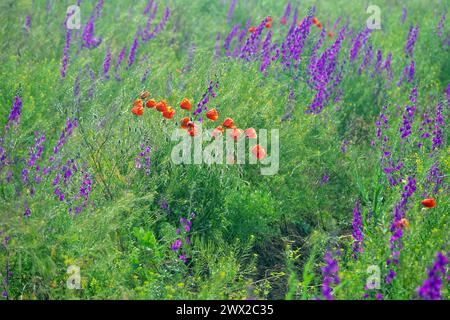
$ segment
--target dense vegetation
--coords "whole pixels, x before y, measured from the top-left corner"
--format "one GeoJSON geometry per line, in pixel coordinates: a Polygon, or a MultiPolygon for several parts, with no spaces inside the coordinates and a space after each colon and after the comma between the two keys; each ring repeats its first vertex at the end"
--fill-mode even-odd
{"type": "Polygon", "coordinates": [[[450,150],[447,144],[450,100],[450,27],[445,15],[450,1],[271,1],[201,0],[79,1],[81,29],[69,27],[76,19],[76,12],[66,9],[76,1],[3,0],[0,4],[0,60],[0,290],[3,299],[425,299],[448,299],[449,218],[450,208],[448,177],[450,166],[450,150]],[[224,119],[231,118],[236,127],[232,133],[247,142],[254,141],[246,129],[279,129],[279,171],[271,175],[260,174],[272,154],[271,139],[261,152],[246,152],[259,158],[259,163],[176,164],[172,159],[174,129],[191,120],[185,134],[198,136],[197,128],[233,127],[224,119]],[[381,28],[369,29],[366,22],[375,11],[365,12],[369,4],[379,7],[381,28]],[[79,290],[70,287],[74,272],[82,277],[79,290]]]}

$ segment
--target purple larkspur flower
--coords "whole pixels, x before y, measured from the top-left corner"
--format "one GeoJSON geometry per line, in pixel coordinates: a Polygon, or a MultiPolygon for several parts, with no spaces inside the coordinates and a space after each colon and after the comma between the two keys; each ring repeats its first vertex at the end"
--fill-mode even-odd
{"type": "Polygon", "coordinates": [[[133,41],[132,45],[131,45],[129,54],[128,59],[128,68],[132,66],[135,60],[136,52],[139,44],[138,37],[136,36],[133,41]]]}
{"type": "Polygon", "coordinates": [[[105,79],[109,79],[109,73],[111,62],[111,49],[109,46],[106,50],[106,52],[103,64],[103,76],[105,79]]]}
{"type": "Polygon", "coordinates": [[[80,79],[79,75],[77,75],[74,82],[74,87],[73,89],[74,97],[78,99],[79,98],[81,89],[80,84],[80,79]]]}
{"type": "Polygon", "coordinates": [[[404,51],[406,55],[412,57],[413,55],[415,44],[416,43],[419,31],[419,27],[417,24],[416,27],[411,27],[409,30],[408,36],[407,38],[407,42],[405,46],[404,51]]]}
{"type": "Polygon", "coordinates": [[[289,19],[291,12],[291,3],[289,0],[285,7],[283,15],[280,20],[280,21],[282,24],[286,24],[288,19],[289,19]]]}
{"type": "Polygon", "coordinates": [[[143,15],[147,15],[150,11],[153,5],[154,1],[152,0],[150,0],[144,9],[143,14],[143,15]]]}
{"type": "Polygon", "coordinates": [[[94,37],[95,26],[96,16],[92,15],[85,26],[85,27],[82,34],[82,46],[89,49],[93,49],[98,47],[101,43],[102,42],[102,38],[98,38],[94,37]]]}
{"type": "Polygon", "coordinates": [[[407,11],[406,7],[403,7],[402,10],[401,23],[404,24],[407,16],[407,11]]]}
{"type": "Polygon", "coordinates": [[[432,150],[438,149],[442,147],[443,141],[443,131],[445,127],[443,113],[443,104],[438,102],[436,106],[436,109],[434,123],[434,129],[432,133],[433,136],[432,141],[432,150]]]}
{"type": "Polygon", "coordinates": [[[332,284],[338,285],[341,282],[338,275],[339,267],[337,260],[333,258],[331,252],[327,251],[325,255],[325,266],[322,267],[322,274],[323,278],[322,289],[322,293],[323,297],[327,300],[333,300],[334,298],[332,291],[332,284]]]}
{"type": "Polygon", "coordinates": [[[231,0],[231,1],[227,14],[227,23],[228,25],[231,21],[233,17],[236,5],[238,1],[239,0],[231,0]]]}
{"type": "Polygon", "coordinates": [[[145,172],[146,176],[150,174],[151,160],[150,155],[152,149],[151,146],[146,146],[145,144],[141,144],[140,149],[141,149],[138,155],[135,159],[135,168],[139,170],[143,168],[142,165],[142,161],[144,164],[145,172]]]}
{"type": "Polygon", "coordinates": [[[417,288],[417,293],[420,298],[427,300],[438,300],[442,299],[442,295],[443,281],[448,281],[446,274],[447,266],[449,262],[448,257],[450,256],[450,252],[446,253],[438,252],[435,259],[434,263],[427,273],[427,278],[419,288],[417,288]]]}
{"type": "Polygon", "coordinates": [[[371,45],[369,45],[366,50],[363,60],[358,70],[358,73],[361,74],[366,67],[369,66],[372,61],[373,57],[373,50],[371,45]]]}
{"type": "Polygon", "coordinates": [[[24,28],[26,32],[29,32],[31,27],[32,20],[30,15],[27,15],[25,19],[24,28]]]}
{"type": "Polygon", "coordinates": [[[352,41],[352,46],[350,50],[350,62],[352,62],[356,60],[360,51],[360,50],[367,41],[368,38],[370,34],[370,29],[366,28],[366,30],[364,31],[359,32],[352,41]]]}
{"type": "Polygon", "coordinates": [[[18,126],[20,122],[21,111],[23,105],[21,97],[17,94],[14,99],[13,105],[10,111],[7,122],[5,126],[5,130],[6,132],[10,130],[11,125],[18,126]]]}
{"type": "Polygon", "coordinates": [[[377,53],[375,65],[374,67],[375,73],[379,74],[381,71],[383,60],[382,52],[380,48],[378,51],[377,49],[377,53]]]}
{"type": "Polygon", "coordinates": [[[441,37],[443,33],[443,29],[446,18],[446,13],[444,13],[441,17],[441,18],[438,24],[436,30],[436,34],[439,36],[437,37],[441,37]]]}
{"type": "Polygon", "coordinates": [[[75,195],[74,200],[77,200],[81,199],[82,200],[81,205],[76,206],[74,209],[71,206],[69,209],[69,213],[73,213],[74,211],[75,215],[79,214],[88,206],[89,202],[90,195],[92,191],[92,188],[93,182],[90,174],[86,172],[83,176],[81,184],[79,190],[79,192],[75,195]]]}
{"type": "Polygon", "coordinates": [[[55,155],[57,155],[60,151],[63,146],[67,141],[70,136],[72,135],[73,131],[73,129],[77,127],[78,125],[76,118],[72,119],[68,118],[66,125],[61,134],[57,144],[53,149],[55,155]]]}
{"type": "Polygon", "coordinates": [[[115,76],[116,80],[120,81],[121,79],[119,74],[120,70],[120,68],[124,59],[126,51],[126,46],[124,46],[119,53],[117,59],[115,63],[115,76]]]}
{"type": "Polygon", "coordinates": [[[390,248],[391,254],[390,258],[386,260],[386,264],[388,265],[389,269],[388,274],[386,277],[386,284],[390,284],[392,282],[396,275],[394,268],[394,266],[398,265],[400,253],[403,248],[403,243],[402,239],[403,235],[403,229],[404,225],[401,223],[403,218],[405,218],[407,208],[406,206],[409,200],[417,189],[416,180],[414,177],[408,176],[406,185],[403,189],[400,202],[395,205],[393,215],[393,220],[390,227],[391,234],[390,241],[390,248]]]}
{"type": "Polygon", "coordinates": [[[389,52],[384,63],[383,68],[386,71],[387,75],[387,79],[390,81],[392,81],[393,77],[393,75],[391,67],[392,56],[392,52],[389,52]]]}
{"type": "Polygon", "coordinates": [[[415,102],[416,104],[417,94],[417,87],[414,87],[411,91],[410,97],[410,101],[414,104],[412,105],[406,105],[405,107],[405,111],[403,115],[403,124],[399,129],[401,136],[402,140],[402,144],[406,141],[408,141],[408,137],[412,134],[412,125],[416,109],[415,102]]]}
{"type": "Polygon", "coordinates": [[[207,89],[203,95],[202,96],[202,100],[197,103],[197,106],[193,113],[194,117],[200,115],[203,111],[207,111],[208,110],[207,105],[210,101],[210,97],[215,98],[217,94],[216,93],[214,89],[214,88],[218,88],[219,83],[216,79],[216,82],[210,81],[207,89]]]}
{"type": "Polygon", "coordinates": [[[357,258],[359,253],[363,252],[363,244],[362,223],[362,217],[359,200],[357,200],[355,206],[353,210],[353,220],[352,224],[353,228],[353,233],[352,235],[354,240],[353,245],[353,256],[356,261],[357,258]]]}
{"type": "Polygon", "coordinates": [[[171,246],[171,250],[176,251],[178,251],[180,248],[182,244],[181,240],[180,239],[176,239],[174,243],[171,246]]]}
{"type": "Polygon", "coordinates": [[[225,50],[225,55],[227,56],[231,56],[231,43],[234,37],[238,34],[239,30],[239,24],[235,24],[224,40],[223,46],[225,50]]]}
{"type": "Polygon", "coordinates": [[[408,77],[408,83],[410,83],[414,80],[415,70],[415,64],[414,60],[411,60],[409,68],[408,77]]]}
{"type": "MultiPolygon", "coordinates": [[[[164,30],[170,16],[171,11],[170,11],[169,7],[166,7],[165,10],[164,14],[159,23],[154,27],[152,31],[149,31],[151,20],[153,20],[153,13],[152,15],[147,22],[147,23],[146,27],[142,33],[142,36],[143,42],[146,42],[153,38],[164,30]]],[[[155,6],[154,12],[156,13],[157,6],[155,6]]]]}
{"type": "Polygon", "coordinates": [[[35,143],[34,147],[30,148],[29,149],[29,158],[26,163],[30,167],[34,167],[36,163],[36,161],[40,159],[42,155],[44,148],[43,144],[45,141],[45,137],[44,133],[35,132],[35,143]]]}
{"type": "Polygon", "coordinates": [[[434,194],[438,193],[439,189],[443,186],[444,182],[444,178],[445,176],[439,167],[439,163],[437,160],[436,162],[432,164],[430,168],[427,172],[427,175],[423,184],[423,191],[424,189],[423,195],[422,193],[423,198],[428,198],[432,196],[434,194]]]}
{"type": "Polygon", "coordinates": [[[104,0],[99,0],[96,5],[95,8],[95,16],[97,20],[101,15],[102,10],[104,5],[104,0]]]}
{"type": "Polygon", "coordinates": [[[25,206],[24,217],[29,218],[31,215],[31,211],[27,203],[25,203],[25,206]]]}
{"type": "Polygon", "coordinates": [[[262,54],[261,59],[262,57],[262,62],[260,67],[260,71],[266,73],[267,73],[267,69],[271,62],[271,52],[273,48],[271,45],[272,33],[271,29],[266,35],[266,37],[263,44],[262,50],[262,54]]]}
{"type": "Polygon", "coordinates": [[[62,78],[65,78],[67,70],[67,68],[69,60],[69,52],[71,41],[72,34],[72,30],[68,29],[66,32],[66,40],[63,55],[60,72],[62,78]]]}
{"type": "Polygon", "coordinates": [[[221,44],[220,42],[221,38],[221,34],[219,31],[216,35],[215,53],[215,58],[219,58],[220,57],[221,49],[221,44]]]}

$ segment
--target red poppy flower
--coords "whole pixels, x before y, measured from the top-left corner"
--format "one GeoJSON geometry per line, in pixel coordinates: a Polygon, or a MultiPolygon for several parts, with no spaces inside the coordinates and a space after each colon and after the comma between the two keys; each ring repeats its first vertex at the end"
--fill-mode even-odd
{"type": "Polygon", "coordinates": [[[233,128],[229,135],[231,137],[235,140],[233,141],[237,141],[238,137],[242,134],[242,130],[241,130],[237,128],[233,128]]]}
{"type": "Polygon", "coordinates": [[[191,136],[195,136],[196,134],[196,130],[195,126],[192,126],[192,127],[188,129],[188,134],[191,136]]]}
{"type": "Polygon", "coordinates": [[[334,36],[334,34],[331,30],[328,34],[328,35],[330,38],[334,36]]]}
{"type": "Polygon", "coordinates": [[[135,101],[134,99],[133,105],[134,107],[139,106],[143,106],[143,101],[140,99],[136,99],[135,101]]]}
{"type": "Polygon", "coordinates": [[[207,118],[213,121],[216,121],[217,120],[219,115],[218,114],[217,110],[214,108],[209,110],[206,113],[207,118]]]}
{"type": "Polygon", "coordinates": [[[256,30],[256,28],[252,26],[253,27],[251,27],[247,30],[251,33],[254,33],[256,30]]]}
{"type": "Polygon", "coordinates": [[[319,22],[317,18],[315,16],[312,21],[313,24],[317,25],[319,22]]]}
{"type": "Polygon", "coordinates": [[[219,125],[216,129],[215,128],[211,135],[213,137],[215,137],[224,133],[224,131],[223,127],[219,125]]]}
{"type": "Polygon", "coordinates": [[[185,110],[190,110],[192,106],[190,101],[188,100],[190,99],[184,98],[180,104],[180,107],[185,110]]]}
{"type": "Polygon", "coordinates": [[[272,26],[272,22],[270,21],[266,23],[265,26],[267,28],[271,28],[272,26]]]}
{"type": "Polygon", "coordinates": [[[223,123],[223,126],[226,128],[232,128],[234,125],[234,123],[232,119],[230,118],[226,118],[223,123]]]}
{"type": "Polygon", "coordinates": [[[256,139],[257,137],[257,136],[256,132],[254,128],[249,128],[244,131],[244,132],[246,136],[250,139],[256,139]]]}
{"type": "Polygon", "coordinates": [[[165,100],[162,100],[155,105],[157,110],[160,112],[164,112],[167,108],[167,102],[166,104],[165,100]]]}
{"type": "Polygon", "coordinates": [[[190,118],[188,117],[184,117],[186,118],[182,118],[180,121],[180,124],[182,129],[188,129],[188,124],[190,120],[190,118]]]}
{"type": "Polygon", "coordinates": [[[173,108],[169,106],[169,107],[165,108],[167,109],[163,111],[163,117],[167,119],[171,119],[173,118],[175,114],[175,110],[173,108]]]}
{"type": "Polygon", "coordinates": [[[157,104],[156,100],[152,99],[148,100],[146,103],[146,107],[149,108],[154,108],[157,104]]]}
{"type": "Polygon", "coordinates": [[[406,218],[402,218],[401,220],[396,223],[396,228],[400,228],[403,227],[407,228],[409,227],[409,223],[407,219],[406,218]]]}
{"type": "Polygon", "coordinates": [[[132,113],[138,116],[142,116],[144,111],[143,107],[138,105],[136,106],[131,109],[132,113]]]}
{"type": "Polygon", "coordinates": [[[142,92],[141,91],[140,98],[142,99],[146,99],[150,96],[150,92],[146,90],[142,92]]]}
{"type": "Polygon", "coordinates": [[[436,206],[436,202],[434,198],[427,198],[429,199],[425,199],[420,203],[424,206],[428,208],[432,208],[436,206]]]}
{"type": "Polygon", "coordinates": [[[251,149],[252,154],[259,160],[263,159],[265,157],[266,153],[263,147],[262,147],[258,144],[251,149]]]}
{"type": "Polygon", "coordinates": [[[287,23],[287,19],[284,17],[283,16],[280,20],[280,23],[284,25],[288,24],[287,23]]]}
{"type": "Polygon", "coordinates": [[[321,29],[323,28],[323,26],[321,22],[320,21],[317,25],[318,28],[321,29]]]}
{"type": "Polygon", "coordinates": [[[192,121],[188,121],[187,126],[188,129],[191,129],[195,127],[195,123],[192,121]]]}

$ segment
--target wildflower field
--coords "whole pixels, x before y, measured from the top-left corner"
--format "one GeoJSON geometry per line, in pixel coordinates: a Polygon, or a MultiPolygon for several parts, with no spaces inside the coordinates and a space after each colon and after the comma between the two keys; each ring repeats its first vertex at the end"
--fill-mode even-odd
{"type": "Polygon", "coordinates": [[[446,17],[450,0],[374,1],[164,0],[1,0],[0,5],[0,285],[0,300],[43,299],[234,299],[340,300],[449,299],[450,213],[449,181],[450,163],[450,20],[446,17]]]}

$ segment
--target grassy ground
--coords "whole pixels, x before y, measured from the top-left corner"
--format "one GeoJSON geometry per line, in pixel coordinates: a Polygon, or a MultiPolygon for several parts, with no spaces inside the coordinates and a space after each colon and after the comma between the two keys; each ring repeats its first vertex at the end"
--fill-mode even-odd
{"type": "MultiPolygon", "coordinates": [[[[106,1],[96,18],[97,1],[81,0],[81,30],[68,30],[64,24],[67,8],[73,1],[2,1],[0,5],[0,99],[1,139],[0,160],[0,283],[4,299],[321,299],[413,299],[429,297],[416,291],[424,283],[439,251],[449,257],[449,188],[450,150],[447,144],[448,132],[450,67],[448,19],[438,28],[442,16],[450,6],[450,1],[371,1],[380,8],[381,28],[366,33],[366,1],[293,1],[286,25],[281,22],[287,1],[237,1],[234,11],[230,10],[231,0],[200,1],[160,0],[150,31],[163,20],[165,7],[170,9],[168,20],[148,42],[141,35],[155,5],[145,14],[146,1],[106,1]],[[219,110],[219,119],[214,123],[203,115],[203,128],[214,128],[229,116],[239,128],[279,129],[279,171],[273,175],[261,175],[262,164],[175,165],[170,156],[175,143],[170,139],[181,118],[190,116],[211,82],[218,85],[207,106],[219,110]],[[296,6],[299,14],[293,26],[309,15],[322,23],[322,30],[312,23],[303,44],[285,44],[302,52],[297,61],[276,57],[276,48],[270,51],[271,62],[263,73],[260,68],[264,58],[263,41],[271,29],[271,44],[280,49],[288,34],[296,6]],[[259,25],[267,15],[273,18],[271,28],[264,28],[255,54],[244,59],[227,55],[223,42],[235,24],[245,31],[243,43],[253,35],[246,28],[259,25]],[[144,107],[143,116],[132,114],[133,103],[145,89],[156,102],[164,98],[176,111],[173,119],[164,119],[158,111],[144,107]],[[307,112],[325,76],[331,76],[330,95],[319,112],[307,112]],[[93,38],[103,39],[97,47],[86,48],[86,25],[91,17],[96,17],[93,38]],[[68,273],[69,266],[79,266],[81,290],[71,290],[66,282],[77,277],[68,273]],[[149,173],[144,158],[139,169],[135,164],[142,147],[151,147],[149,173]],[[411,27],[419,27],[413,53],[405,52],[411,27]],[[30,162],[37,151],[35,131],[45,135],[42,153],[30,162]],[[364,288],[368,278],[379,273],[379,288],[364,288]],[[353,60],[352,53],[359,35],[368,37],[353,60]],[[191,100],[193,107],[189,112],[178,107],[183,97],[191,100]],[[325,58],[326,71],[313,63],[313,57],[325,58]],[[437,206],[428,209],[420,202],[433,197],[437,206]],[[78,121],[72,132],[67,131],[67,118],[78,121]],[[111,52],[110,68],[105,76],[105,55],[111,52]],[[322,31],[326,30],[322,45],[313,55],[322,31]],[[383,67],[389,52],[392,56],[391,69],[383,67]],[[180,250],[170,249],[178,238],[183,241],[180,250]],[[64,77],[62,73],[64,54],[69,58],[64,77]],[[411,126],[411,133],[402,138],[402,128],[411,126]],[[122,63],[117,67],[121,49],[126,49],[122,63]],[[388,167],[393,166],[394,184],[389,178],[388,167]],[[340,49],[336,49],[340,31],[343,37],[340,49]],[[382,55],[382,67],[377,64],[378,50],[382,55]],[[21,115],[12,111],[15,99],[21,115]],[[331,49],[337,51],[333,69],[331,49]],[[314,66],[318,81],[309,73],[314,66]],[[191,219],[189,228],[180,218],[191,219]],[[133,39],[138,45],[133,56],[133,39]],[[414,60],[414,76],[409,73],[414,60]]],[[[435,284],[445,300],[449,298],[447,278],[437,271],[435,284]]],[[[238,33],[231,43],[231,52],[237,47],[238,33]]]]}

